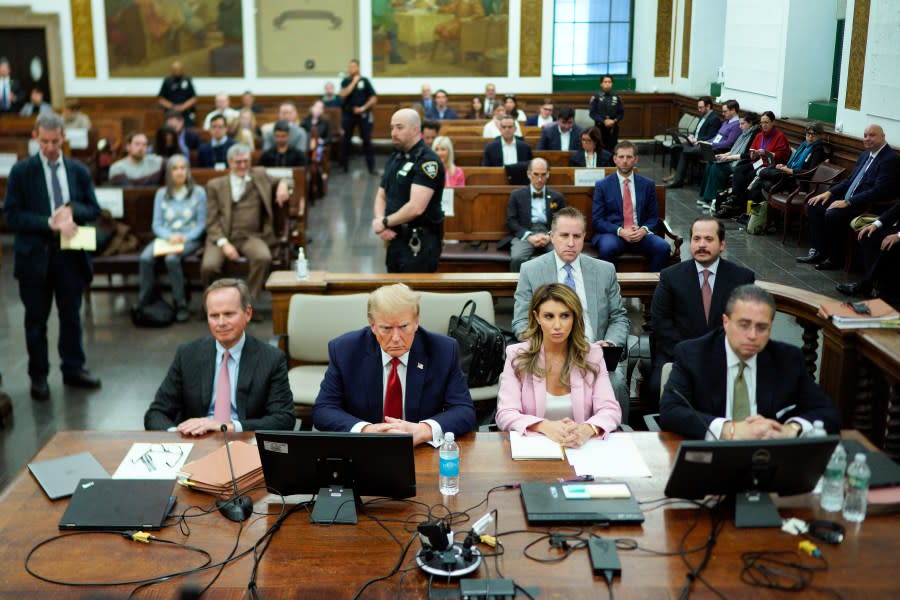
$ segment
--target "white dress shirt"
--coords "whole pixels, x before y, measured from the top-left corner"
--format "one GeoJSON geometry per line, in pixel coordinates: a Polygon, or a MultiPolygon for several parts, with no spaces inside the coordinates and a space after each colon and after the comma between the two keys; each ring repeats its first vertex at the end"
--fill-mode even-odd
{"type": "Polygon", "coordinates": [[[514,137],[511,143],[506,143],[506,141],[501,138],[500,143],[502,151],[503,163],[505,165],[514,164],[518,162],[518,157],[516,140],[514,137]]]}

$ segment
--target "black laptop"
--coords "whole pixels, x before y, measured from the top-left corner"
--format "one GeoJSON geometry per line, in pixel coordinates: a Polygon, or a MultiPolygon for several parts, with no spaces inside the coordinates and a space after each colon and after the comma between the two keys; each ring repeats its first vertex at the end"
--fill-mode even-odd
{"type": "Polygon", "coordinates": [[[644,521],[643,514],[628,485],[620,482],[600,483],[553,483],[527,482],[521,484],[520,490],[527,521],[531,524],[600,523],[609,524],[638,524],[644,521]]]}
{"type": "Polygon", "coordinates": [[[874,489],[900,485],[900,466],[884,453],[876,450],[869,450],[859,441],[846,439],[841,441],[847,453],[847,463],[852,462],[856,453],[862,453],[866,455],[866,461],[870,468],[871,474],[869,485],[874,489]]]}
{"type": "Polygon", "coordinates": [[[77,486],[65,513],[59,523],[59,530],[159,530],[175,505],[175,497],[172,492],[176,481],[172,479],[81,479],[77,486]]]}

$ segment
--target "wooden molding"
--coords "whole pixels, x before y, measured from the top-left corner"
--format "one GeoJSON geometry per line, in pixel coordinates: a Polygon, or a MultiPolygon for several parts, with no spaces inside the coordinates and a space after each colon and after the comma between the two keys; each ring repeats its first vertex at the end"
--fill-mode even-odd
{"type": "Polygon", "coordinates": [[[654,73],[654,77],[669,77],[670,73],[673,13],[673,0],[659,0],[657,8],[657,16],[656,39],[654,73]]]}
{"type": "Polygon", "coordinates": [[[845,109],[860,110],[863,85],[867,39],[870,9],[870,0],[855,0],[854,7],[846,92],[845,97],[845,109]]]}
{"type": "Polygon", "coordinates": [[[76,77],[96,78],[96,70],[94,40],[92,21],[92,7],[91,0],[70,0],[72,20],[72,31],[74,50],[76,77]]]}
{"type": "Polygon", "coordinates": [[[541,59],[542,37],[542,10],[543,4],[541,0],[522,0],[521,7],[519,65],[519,76],[524,77],[540,77],[542,63],[541,59]]]}
{"type": "Polygon", "coordinates": [[[685,0],[683,23],[682,49],[681,62],[681,78],[688,78],[689,73],[691,38],[692,7],[693,0],[685,0]]]}
{"type": "Polygon", "coordinates": [[[56,111],[61,111],[64,104],[65,91],[61,45],[61,32],[58,14],[38,13],[33,12],[30,7],[17,6],[15,7],[0,7],[0,22],[6,28],[32,28],[44,30],[47,53],[47,70],[51,97],[56,111]]]}

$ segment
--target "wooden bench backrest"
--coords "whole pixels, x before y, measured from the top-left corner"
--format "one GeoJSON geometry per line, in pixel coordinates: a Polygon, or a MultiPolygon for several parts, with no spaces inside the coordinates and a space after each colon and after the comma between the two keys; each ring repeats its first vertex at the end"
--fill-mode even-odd
{"type": "MultiPolygon", "coordinates": [[[[542,150],[533,152],[533,157],[538,157],[545,158],[552,167],[558,167],[569,166],[570,156],[570,152],[566,151],[548,151],[542,150]]],[[[464,167],[471,166],[480,166],[483,155],[483,149],[479,150],[461,150],[455,152],[455,163],[460,166],[464,167]]]]}
{"type": "MultiPolygon", "coordinates": [[[[504,168],[500,167],[467,167],[464,169],[466,184],[467,186],[478,185],[509,185],[504,168]]],[[[552,189],[562,185],[574,185],[574,174],[577,167],[552,167],[548,185],[552,189]]],[[[612,174],[615,170],[614,166],[605,168],[606,175],[612,174]]]]}
{"type": "MultiPolygon", "coordinates": [[[[506,211],[510,194],[517,186],[468,186],[454,190],[454,217],[445,217],[444,230],[444,238],[465,241],[498,241],[509,234],[506,224],[506,211]]],[[[587,223],[587,241],[594,235],[591,223],[591,212],[594,187],[556,186],[552,189],[563,194],[567,204],[578,209],[585,215],[587,223]]],[[[660,220],[665,219],[665,186],[656,185],[657,205],[660,220]]]]}

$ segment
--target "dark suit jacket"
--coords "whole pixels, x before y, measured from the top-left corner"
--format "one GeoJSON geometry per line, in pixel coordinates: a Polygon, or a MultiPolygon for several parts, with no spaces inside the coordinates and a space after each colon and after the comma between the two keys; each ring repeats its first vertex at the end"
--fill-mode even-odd
{"type": "Polygon", "coordinates": [[[893,228],[900,224],[900,201],[897,201],[892,204],[890,208],[883,213],[878,220],[882,223],[882,227],[893,228]]]}
{"type": "MultiPolygon", "coordinates": [[[[577,167],[586,167],[586,161],[585,152],[582,148],[571,153],[570,166],[577,167]]],[[[597,167],[601,167],[614,166],[612,155],[610,152],[604,149],[599,149],[599,163],[597,167]]]]}
{"type": "MultiPolygon", "coordinates": [[[[293,399],[287,376],[287,360],[281,351],[247,334],[240,360],[235,398],[238,419],[245,431],[270,429],[291,430],[294,425],[293,399]]],[[[214,337],[206,337],[179,346],[172,364],[144,418],[145,430],[165,430],[191,418],[205,417],[209,412],[214,390],[216,349],[214,337]]]]}
{"type": "Polygon", "coordinates": [[[696,136],[698,140],[708,141],[713,139],[717,134],[721,126],[721,119],[718,113],[714,112],[709,114],[699,132],[696,136]]]}
{"type": "MultiPolygon", "coordinates": [[[[707,428],[715,418],[725,416],[727,369],[724,331],[720,329],[709,333],[697,339],[680,342],[675,349],[675,362],[660,402],[660,424],[664,430],[677,432],[695,438],[705,438],[707,428]],[[676,391],[690,402],[690,407],[677,395],[676,391]]],[[[771,340],[757,356],[756,397],[757,413],[773,420],[779,412],[786,410],[777,420],[784,422],[793,417],[799,417],[811,421],[821,418],[828,433],[838,433],[841,419],[831,400],[810,377],[806,370],[804,358],[800,349],[784,343],[771,340]]]]}
{"type": "Polygon", "coordinates": [[[542,128],[541,135],[535,150],[562,150],[575,151],[581,148],[580,138],[583,130],[578,126],[574,124],[570,132],[569,143],[569,147],[565,148],[561,148],[561,135],[557,124],[552,124],[542,128]]]}
{"type": "Polygon", "coordinates": [[[197,166],[203,168],[210,168],[214,167],[216,163],[220,163],[227,164],[227,151],[235,142],[232,138],[228,137],[222,144],[214,148],[211,141],[204,143],[198,148],[197,157],[197,166]]]}
{"type": "Polygon", "coordinates": [[[439,115],[436,105],[432,104],[432,105],[429,109],[425,111],[425,119],[439,120],[456,119],[458,118],[457,114],[455,110],[448,106],[445,109],[443,116],[439,115]]]}
{"type": "MultiPolygon", "coordinates": [[[[595,183],[595,188],[592,205],[592,221],[595,233],[593,240],[595,245],[599,239],[600,234],[616,234],[618,229],[624,225],[623,201],[618,179],[617,172],[595,183]]],[[[639,227],[646,227],[653,233],[659,222],[654,181],[646,177],[633,173],[632,178],[636,210],[635,221],[639,227]]]]}
{"type": "MultiPolygon", "coordinates": [[[[506,224],[508,229],[512,235],[505,238],[498,244],[498,248],[506,247],[512,238],[521,238],[526,231],[532,230],[533,226],[531,218],[531,186],[526,186],[512,192],[507,205],[506,224]]],[[[543,189],[548,230],[552,222],[553,216],[558,210],[565,207],[566,203],[562,194],[551,190],[546,185],[543,189]]]]}
{"type": "Polygon", "coordinates": [[[277,167],[281,166],[290,167],[298,167],[307,165],[304,155],[295,148],[289,146],[285,152],[280,157],[278,152],[277,147],[273,146],[262,153],[259,160],[260,165],[266,167],[277,167]],[[279,162],[283,163],[280,166],[279,162]]]}
{"type": "MultiPolygon", "coordinates": [[[[887,200],[898,195],[900,188],[900,158],[889,145],[885,145],[881,150],[868,168],[850,200],[852,205],[864,205],[870,202],[887,200]]],[[[831,187],[832,200],[843,199],[860,169],[864,168],[870,153],[865,150],[860,156],[851,174],[839,183],[831,187]]]]}
{"type": "MultiPolygon", "coordinates": [[[[359,421],[375,423],[384,422],[383,367],[381,350],[373,333],[367,327],[343,335],[329,342],[329,364],[312,412],[314,427],[324,431],[348,431],[359,421]]],[[[415,423],[428,419],[437,420],[444,432],[452,432],[458,436],[475,428],[475,413],[471,397],[459,361],[457,342],[447,336],[431,333],[420,326],[416,334],[410,351],[405,384],[405,420],[415,423]]]]}
{"type": "Polygon", "coordinates": [[[654,344],[654,365],[673,361],[675,345],[682,341],[697,338],[721,326],[726,302],[732,291],[740,285],[754,283],[755,275],[751,270],[720,258],[716,272],[708,322],[705,317],[696,263],[693,259],[663,269],[651,303],[651,309],[654,344]]]}
{"type": "Polygon", "coordinates": [[[23,104],[28,101],[28,95],[23,96],[20,83],[17,79],[9,78],[9,92],[16,98],[9,97],[9,106],[6,110],[0,108],[0,112],[13,112],[18,113],[23,104]]]}
{"type": "MultiPolygon", "coordinates": [[[[46,281],[49,257],[48,246],[52,244],[59,246],[59,238],[49,227],[48,220],[51,215],[51,202],[40,157],[36,155],[18,162],[11,169],[7,184],[4,211],[6,225],[15,232],[14,245],[15,259],[14,276],[22,282],[41,283],[46,281]]],[[[90,174],[81,162],[65,157],[63,161],[68,185],[70,205],[75,222],[80,226],[98,219],[101,212],[96,199],[90,174]]],[[[65,259],[80,270],[86,283],[92,279],[92,266],[90,254],[82,251],[64,252],[65,259]]]]}
{"type": "MultiPolygon", "coordinates": [[[[482,160],[481,166],[504,166],[501,142],[501,138],[498,138],[486,144],[482,160]]],[[[532,151],[529,145],[521,139],[517,138],[515,140],[517,150],[518,162],[525,162],[532,160],[532,151]]]]}

